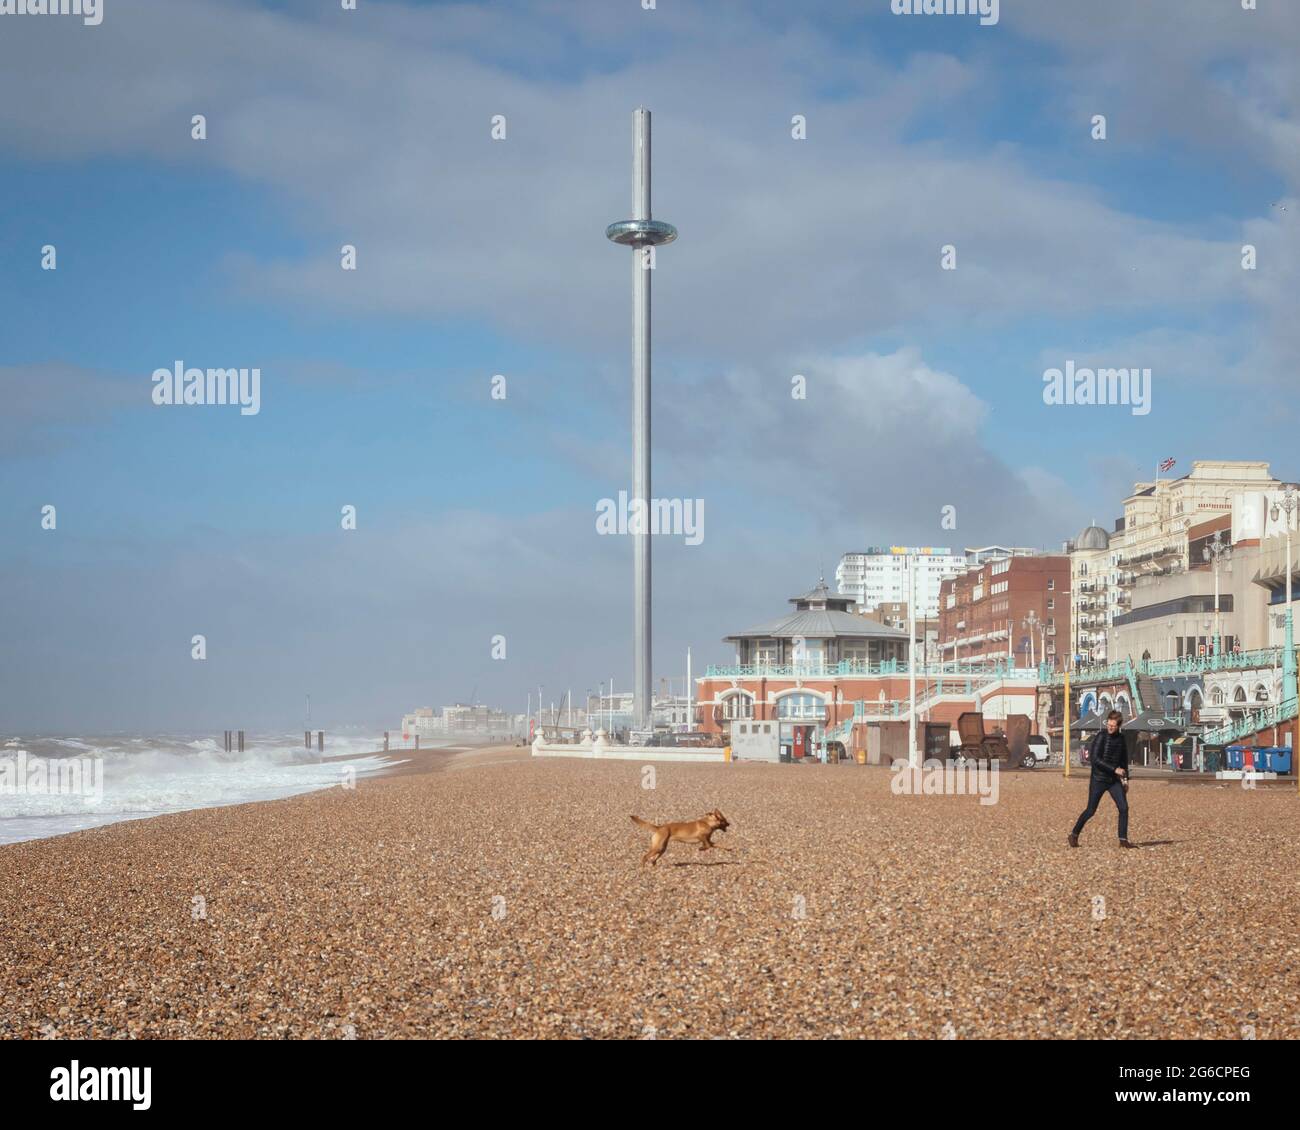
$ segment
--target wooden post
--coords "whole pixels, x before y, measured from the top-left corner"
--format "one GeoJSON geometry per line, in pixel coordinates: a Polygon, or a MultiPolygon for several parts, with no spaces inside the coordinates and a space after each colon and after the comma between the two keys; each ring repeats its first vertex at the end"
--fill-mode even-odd
{"type": "Polygon", "coordinates": [[[317,748],[318,752],[323,752],[324,748],[324,738],[325,732],[321,730],[317,732],[317,748]]]}
{"type": "Polygon", "coordinates": [[[384,751],[387,752],[389,751],[389,732],[385,730],[384,735],[384,751]]]}
{"type": "Polygon", "coordinates": [[[312,745],[311,738],[311,733],[309,730],[305,732],[305,749],[310,750],[312,745]]]}
{"type": "Polygon", "coordinates": [[[241,730],[238,733],[238,752],[242,753],[245,752],[245,731],[241,730]]]}

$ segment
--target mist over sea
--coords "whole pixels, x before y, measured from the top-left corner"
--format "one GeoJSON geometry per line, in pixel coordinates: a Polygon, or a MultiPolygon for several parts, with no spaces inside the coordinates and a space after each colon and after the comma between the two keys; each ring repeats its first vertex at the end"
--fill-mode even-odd
{"type": "Polygon", "coordinates": [[[327,733],[323,756],[305,749],[303,732],[292,734],[246,734],[245,751],[226,753],[220,736],[202,735],[0,736],[0,844],[45,837],[158,814],[280,798],[343,784],[349,767],[358,779],[394,764],[382,754],[383,735],[327,733]],[[74,790],[65,786],[74,767],[80,785],[74,790]],[[62,775],[65,787],[55,784],[62,775]]]}

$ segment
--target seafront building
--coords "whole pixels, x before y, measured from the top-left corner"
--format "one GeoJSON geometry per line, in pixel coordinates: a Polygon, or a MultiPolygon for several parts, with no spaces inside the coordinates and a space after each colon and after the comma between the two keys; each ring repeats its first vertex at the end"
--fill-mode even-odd
{"type": "MultiPolygon", "coordinates": [[[[876,762],[892,756],[905,756],[910,705],[908,633],[857,614],[852,596],[830,590],[822,579],[812,590],[789,599],[794,608],[783,616],[724,637],[736,648],[734,664],[709,666],[697,683],[696,727],[727,742],[755,725],[774,726],[782,753],[795,759],[817,755],[831,740],[876,762]]],[[[923,664],[918,653],[916,712],[921,720],[954,724],[960,712],[980,709],[989,719],[1003,719],[1014,713],[1034,714],[1038,671],[1012,669],[1004,657],[983,665],[923,664]]],[[[946,755],[947,746],[922,753],[946,755]]]]}
{"type": "Polygon", "coordinates": [[[1137,482],[1112,530],[1093,522],[1054,555],[1006,545],[969,548],[960,556],[943,547],[894,547],[844,556],[837,570],[838,592],[822,583],[790,601],[795,610],[781,618],[725,637],[736,648],[735,663],[708,667],[697,683],[696,726],[726,741],[759,727],[776,731],[782,753],[798,757],[836,742],[875,759],[905,755],[909,711],[908,561],[917,568],[917,719],[954,724],[959,713],[977,709],[994,725],[1013,714],[1029,715],[1034,730],[1062,738],[1064,671],[1071,667],[1070,718],[1095,710],[1162,711],[1176,718],[1188,734],[1154,743],[1171,762],[1177,750],[1239,741],[1261,745],[1292,745],[1296,714],[1296,659],[1286,626],[1286,538],[1291,537],[1293,595],[1300,599],[1300,496],[1270,474],[1267,462],[1197,460],[1181,478],[1137,482]],[[922,622],[930,611],[938,621],[937,658],[921,653],[922,622]],[[920,577],[946,571],[933,598],[920,577]]]}
{"type": "MultiPolygon", "coordinates": [[[[1188,746],[1225,744],[1292,745],[1296,709],[1294,641],[1286,638],[1286,539],[1292,537],[1292,597],[1300,597],[1300,509],[1290,486],[1275,479],[1263,462],[1197,461],[1181,479],[1137,483],[1113,532],[1091,525],[1065,547],[1070,553],[1077,662],[1072,679],[1070,713],[1073,718],[1097,709],[1157,710],[1176,717],[1191,733],[1179,741],[1188,746]]],[[[1064,681],[1059,673],[1050,682],[1057,692],[1064,681]]],[[[1059,704],[1051,710],[1059,733],[1059,704]]]]}
{"type": "Polygon", "coordinates": [[[951,548],[891,546],[869,548],[864,551],[844,554],[836,570],[835,578],[838,592],[851,598],[860,609],[870,610],[887,603],[908,602],[910,597],[909,562],[915,577],[916,618],[937,618],[939,606],[939,587],[942,579],[967,568],[966,554],[954,554],[951,548]]]}
{"type": "Polygon", "coordinates": [[[982,665],[1000,657],[1013,666],[1031,668],[1042,662],[1053,668],[1065,647],[1057,648],[1063,626],[1068,625],[1070,564],[1067,555],[1024,555],[987,559],[942,583],[938,648],[941,660],[959,665],[982,665]]]}
{"type": "Polygon", "coordinates": [[[431,708],[420,708],[403,716],[401,729],[403,741],[412,742],[417,737],[426,740],[451,737],[514,737],[523,733],[523,721],[521,716],[494,709],[482,704],[457,704],[445,706],[439,714],[431,708]]]}
{"type": "MultiPolygon", "coordinates": [[[[1192,463],[1189,474],[1176,478],[1137,482],[1111,532],[1093,524],[1064,547],[1071,560],[1072,611],[1078,662],[1096,665],[1123,658],[1114,629],[1117,620],[1130,624],[1139,585],[1148,604],[1152,581],[1176,576],[1204,563],[1203,550],[1216,533],[1229,527],[1235,509],[1239,516],[1237,536],[1249,539],[1263,537],[1264,508],[1284,485],[1271,475],[1268,462],[1199,460],[1192,463]]],[[[1194,650],[1204,645],[1203,632],[1186,624],[1170,626],[1169,637],[1194,650]]],[[[1186,596],[1197,597],[1195,582],[1188,582],[1186,596]]],[[[1194,614],[1197,601],[1192,598],[1184,611],[1194,614]]]]}

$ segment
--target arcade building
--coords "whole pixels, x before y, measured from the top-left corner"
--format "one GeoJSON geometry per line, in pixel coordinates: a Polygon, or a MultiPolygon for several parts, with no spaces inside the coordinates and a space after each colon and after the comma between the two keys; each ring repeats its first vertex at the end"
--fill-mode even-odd
{"type": "Polygon", "coordinates": [[[729,738],[732,722],[777,721],[781,753],[798,759],[819,749],[827,728],[852,715],[854,700],[870,692],[874,697],[880,689],[880,668],[905,664],[909,650],[907,633],[857,614],[853,597],[830,591],[823,578],[811,591],[788,599],[793,609],[782,617],[723,638],[736,647],[736,665],[710,667],[698,684],[700,728],[729,738]]]}

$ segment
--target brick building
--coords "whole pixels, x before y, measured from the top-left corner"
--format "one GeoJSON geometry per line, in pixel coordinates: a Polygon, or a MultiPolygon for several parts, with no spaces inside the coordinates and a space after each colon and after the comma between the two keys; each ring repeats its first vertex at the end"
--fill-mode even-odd
{"type": "Polygon", "coordinates": [[[941,583],[939,646],[942,662],[979,663],[1011,656],[1018,668],[1045,661],[1055,668],[1068,651],[1070,559],[1064,555],[1014,556],[985,562],[941,583]]]}
{"type": "MultiPolygon", "coordinates": [[[[779,619],[726,637],[736,647],[735,664],[710,665],[696,682],[696,726],[729,742],[734,727],[770,726],[784,755],[795,759],[818,754],[826,741],[839,741],[848,749],[881,749],[886,737],[905,741],[911,704],[907,633],[855,613],[850,596],[830,591],[822,580],[812,591],[790,599],[795,609],[779,619]]],[[[975,663],[962,668],[917,665],[916,706],[919,721],[955,724],[962,711],[980,710],[990,719],[1003,719],[1014,713],[1034,714],[1037,676],[1006,673],[1005,654],[993,656],[983,673],[975,663]]]]}

